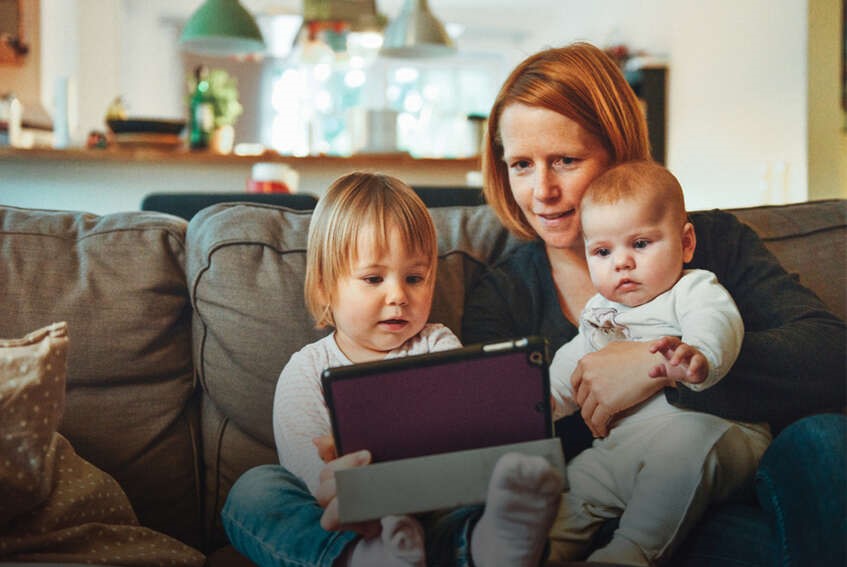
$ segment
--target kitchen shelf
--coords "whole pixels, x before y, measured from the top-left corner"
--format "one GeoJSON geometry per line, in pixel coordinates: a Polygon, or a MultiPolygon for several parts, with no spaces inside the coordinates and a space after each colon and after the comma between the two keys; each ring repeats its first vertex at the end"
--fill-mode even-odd
{"type": "Polygon", "coordinates": [[[470,170],[479,168],[479,157],[457,158],[417,158],[406,153],[360,154],[347,157],[343,156],[308,156],[304,157],[284,156],[271,152],[258,155],[241,156],[235,155],[219,155],[208,152],[176,151],[166,151],[154,149],[72,149],[64,150],[44,148],[27,149],[11,148],[0,148],[0,161],[15,160],[31,160],[54,161],[155,163],[227,165],[246,165],[257,162],[276,162],[288,164],[296,168],[300,166],[331,165],[353,168],[371,168],[415,166],[464,166],[470,170]]]}

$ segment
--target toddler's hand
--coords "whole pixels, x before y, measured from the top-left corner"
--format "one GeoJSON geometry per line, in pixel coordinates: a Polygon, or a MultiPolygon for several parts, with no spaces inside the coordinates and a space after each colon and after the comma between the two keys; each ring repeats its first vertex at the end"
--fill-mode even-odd
{"type": "MultiPolygon", "coordinates": [[[[338,530],[343,529],[357,532],[366,538],[378,536],[381,530],[381,525],[379,520],[341,526],[338,516],[337,490],[335,479],[335,471],[367,465],[371,462],[371,454],[365,450],[345,455],[327,462],[319,474],[320,483],[315,495],[320,506],[325,509],[320,521],[321,526],[326,530],[338,530]]],[[[334,452],[334,443],[332,448],[334,452]]]]}
{"type": "Polygon", "coordinates": [[[312,439],[312,441],[318,450],[319,456],[324,463],[327,463],[336,459],[337,455],[336,449],[332,435],[324,435],[312,439]]]}

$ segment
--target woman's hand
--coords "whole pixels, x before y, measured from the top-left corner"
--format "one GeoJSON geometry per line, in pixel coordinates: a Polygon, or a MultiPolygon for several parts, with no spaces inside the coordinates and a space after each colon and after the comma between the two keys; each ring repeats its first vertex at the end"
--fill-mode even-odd
{"type": "Polygon", "coordinates": [[[317,447],[320,455],[326,464],[320,473],[320,483],[315,495],[318,503],[324,510],[319,524],[326,530],[338,530],[343,529],[357,532],[366,538],[378,536],[382,528],[379,520],[341,526],[338,516],[337,490],[335,479],[335,471],[355,467],[363,466],[371,463],[371,454],[367,451],[360,451],[335,458],[335,447],[331,436],[317,437],[313,441],[317,447]]]}
{"type": "Polygon", "coordinates": [[[620,341],[611,343],[602,349],[584,356],[579,362],[571,378],[575,398],[581,409],[583,419],[595,437],[604,437],[608,434],[610,422],[617,414],[649,398],[666,386],[671,385],[672,381],[649,377],[650,371],[665,360],[663,356],[649,351],[649,343],[630,341],[620,341]]]}

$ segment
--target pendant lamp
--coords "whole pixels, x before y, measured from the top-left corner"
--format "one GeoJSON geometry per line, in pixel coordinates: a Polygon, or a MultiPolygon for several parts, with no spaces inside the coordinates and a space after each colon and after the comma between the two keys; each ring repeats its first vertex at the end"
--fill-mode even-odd
{"type": "Polygon", "coordinates": [[[238,0],[207,0],[192,14],[185,26],[179,41],[181,48],[189,52],[204,55],[222,56],[254,54],[265,50],[265,43],[260,30],[254,19],[238,0]]]}
{"type": "Polygon", "coordinates": [[[445,56],[454,53],[456,49],[452,40],[447,33],[443,25],[430,10],[427,0],[405,0],[398,16],[386,27],[380,55],[387,57],[416,58],[445,56]]]}

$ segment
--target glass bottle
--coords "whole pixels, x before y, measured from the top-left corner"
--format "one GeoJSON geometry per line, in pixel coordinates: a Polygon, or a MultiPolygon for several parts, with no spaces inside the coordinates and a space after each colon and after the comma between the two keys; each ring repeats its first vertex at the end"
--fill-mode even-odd
{"type": "Polygon", "coordinates": [[[189,147],[193,150],[200,150],[207,149],[214,125],[214,111],[209,82],[209,69],[204,65],[198,65],[194,71],[194,85],[189,104],[189,147]]]}

